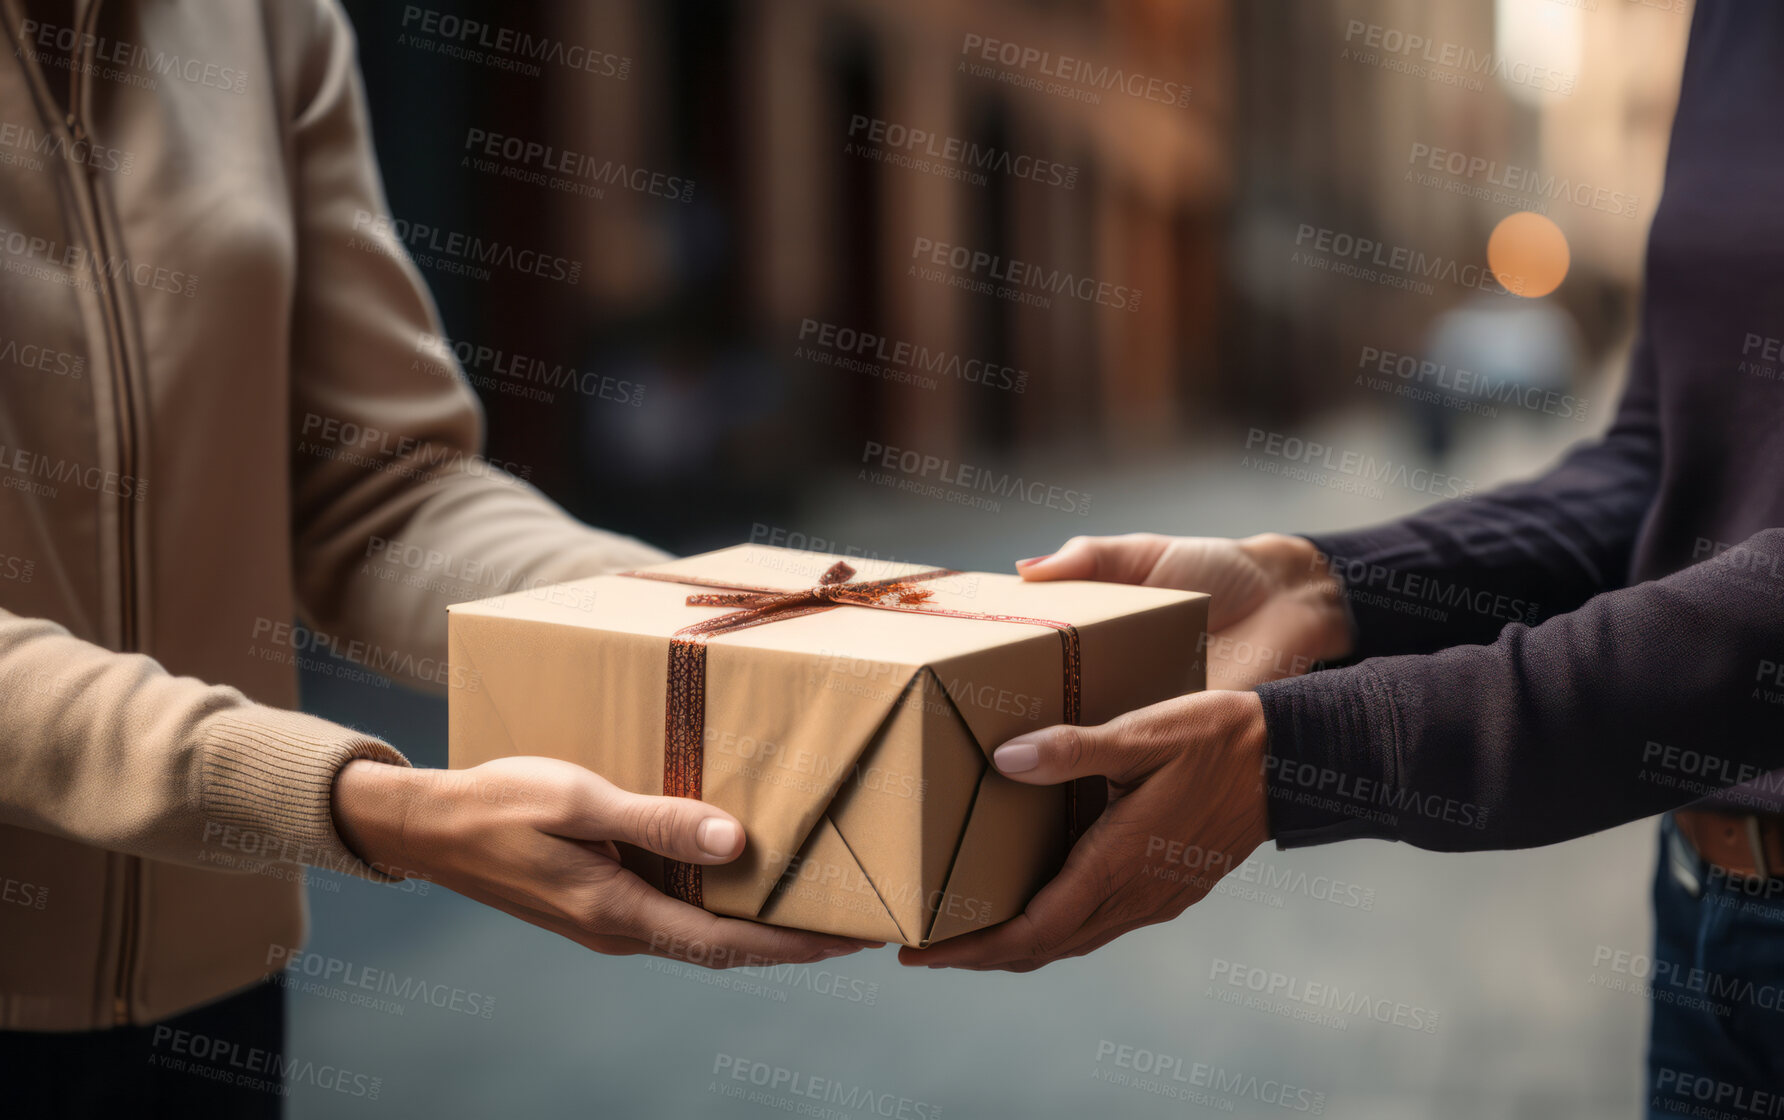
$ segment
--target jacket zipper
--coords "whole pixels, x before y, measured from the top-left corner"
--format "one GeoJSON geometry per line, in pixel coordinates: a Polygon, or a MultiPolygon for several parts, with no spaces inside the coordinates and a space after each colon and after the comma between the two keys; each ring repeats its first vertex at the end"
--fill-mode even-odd
{"type": "MultiPolygon", "coordinates": [[[[92,161],[80,161],[86,184],[82,215],[97,253],[96,279],[106,313],[108,345],[112,352],[120,476],[135,478],[137,448],[134,392],[125,337],[123,308],[110,273],[110,247],[97,200],[100,171],[92,161]]],[[[135,538],[136,532],[135,497],[118,496],[120,567],[120,651],[139,652],[135,538]]],[[[91,49],[100,1],[91,0],[80,28],[81,35],[71,53],[72,66],[67,127],[75,142],[90,141],[83,118],[82,73],[91,63],[91,49]]]]}
{"type": "MultiPolygon", "coordinates": [[[[97,199],[99,170],[92,161],[82,161],[82,173],[86,179],[86,218],[98,256],[97,281],[106,313],[113,372],[120,477],[135,479],[137,453],[134,388],[129,367],[129,350],[124,337],[124,314],[111,273],[110,245],[97,199]]],[[[132,855],[123,856],[124,875],[118,969],[114,991],[113,1016],[117,1026],[130,1023],[130,997],[137,963],[142,885],[142,859],[132,855]]],[[[139,652],[140,642],[137,595],[135,498],[123,496],[121,487],[118,500],[120,588],[120,649],[124,652],[139,652]]],[[[82,113],[85,69],[90,65],[100,0],[92,0],[87,6],[71,61],[68,126],[76,141],[89,141],[82,113]]]]}
{"type": "MultiPolygon", "coordinates": [[[[109,247],[96,198],[99,172],[90,161],[77,161],[83,166],[70,177],[84,239],[96,248],[94,275],[105,317],[106,343],[111,358],[119,474],[135,478],[137,451],[134,393],[128,363],[123,310],[109,273],[109,247]]],[[[0,0],[10,23],[16,23],[19,42],[15,52],[32,85],[45,122],[61,134],[65,162],[72,153],[74,143],[88,139],[81,113],[84,101],[82,75],[91,64],[91,48],[101,0],[91,0],[81,14],[80,33],[70,51],[70,86],[65,116],[58,117],[34,48],[24,41],[25,26],[14,0],[0,0]]],[[[117,856],[123,877],[119,910],[118,964],[113,986],[112,1019],[122,1026],[130,1021],[130,996],[139,950],[139,912],[142,894],[142,861],[139,856],[117,856]]],[[[117,508],[120,585],[119,651],[138,652],[140,644],[137,589],[136,518],[132,500],[120,491],[117,508]]]]}
{"type": "MultiPolygon", "coordinates": [[[[137,447],[134,392],[124,331],[124,313],[110,273],[110,246],[97,200],[99,170],[91,161],[80,161],[85,191],[75,191],[87,239],[93,247],[94,274],[104,310],[108,347],[111,351],[119,475],[128,479],[136,476],[137,447]]],[[[120,1026],[130,1022],[130,1000],[139,949],[139,915],[142,891],[142,859],[133,855],[120,856],[123,880],[120,905],[119,958],[113,992],[113,1022],[120,1026]]],[[[117,504],[120,587],[120,652],[139,652],[140,643],[137,595],[136,516],[134,499],[120,493],[117,504]]],[[[101,0],[91,0],[82,14],[80,33],[70,51],[70,77],[65,130],[76,143],[90,141],[83,117],[84,72],[92,65],[91,50],[101,0]]]]}

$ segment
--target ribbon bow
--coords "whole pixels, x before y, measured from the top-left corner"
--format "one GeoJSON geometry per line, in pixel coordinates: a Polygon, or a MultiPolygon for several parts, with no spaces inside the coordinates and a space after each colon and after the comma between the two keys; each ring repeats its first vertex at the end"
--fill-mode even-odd
{"type": "Polygon", "coordinates": [[[936,569],[907,576],[855,584],[849,582],[857,571],[844,561],[838,561],[823,574],[816,586],[796,591],[749,590],[720,594],[692,594],[686,600],[688,606],[728,606],[742,608],[738,611],[677,630],[677,636],[709,635],[841,605],[899,608],[930,602],[935,597],[929,589],[908,586],[912,583],[959,574],[950,570],[936,569]]]}

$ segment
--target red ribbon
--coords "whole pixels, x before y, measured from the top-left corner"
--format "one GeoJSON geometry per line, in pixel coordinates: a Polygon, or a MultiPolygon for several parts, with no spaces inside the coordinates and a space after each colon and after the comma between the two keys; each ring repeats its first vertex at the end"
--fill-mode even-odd
{"type": "MultiPolygon", "coordinates": [[[[692,594],[685,600],[689,606],[731,606],[738,610],[678,629],[671,638],[668,659],[663,794],[701,799],[703,778],[706,641],[717,635],[846,606],[1041,626],[1059,631],[1062,640],[1064,684],[1064,723],[1079,724],[1081,708],[1081,666],[1079,634],[1072,624],[1030,617],[965,611],[929,606],[934,593],[913,584],[960,574],[954,570],[934,569],[887,579],[850,583],[856,569],[840,560],[826,571],[816,586],[794,591],[727,583],[698,577],[646,571],[623,572],[623,576],[724,589],[724,594],[692,594]]],[[[696,906],[703,905],[702,866],[665,859],[665,888],[669,893],[696,906]]],[[[1068,820],[1075,829],[1075,795],[1068,784],[1068,820]]]]}

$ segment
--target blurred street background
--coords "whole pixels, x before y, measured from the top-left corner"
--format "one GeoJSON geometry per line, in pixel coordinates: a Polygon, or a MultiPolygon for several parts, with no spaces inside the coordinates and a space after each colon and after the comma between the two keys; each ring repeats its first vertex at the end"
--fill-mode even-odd
{"type": "MultiPolygon", "coordinates": [[[[555,252],[582,265],[575,283],[429,268],[449,337],[417,345],[456,356],[486,404],[489,450],[586,520],[686,553],[750,540],[997,571],[1080,534],[1308,531],[1378,522],[1455,492],[1436,485],[1369,484],[1281,449],[1298,441],[1408,467],[1475,491],[1533,472],[1610,423],[1635,320],[1648,220],[1656,203],[1690,11],[1675,0],[1122,0],[1102,5],[1060,0],[602,0],[580,3],[350,0],[392,209],[401,221],[555,252]],[[1486,245],[1498,221],[1520,210],[1547,215],[1570,250],[1565,282],[1539,299],[1493,290],[1486,245]],[[1088,495],[1085,511],[870,477],[884,449],[903,449],[1088,495]],[[580,67],[479,46],[451,29],[466,17],[582,51],[580,67]],[[1089,289],[1044,292],[975,267],[973,254],[1090,279],[1089,289]]],[[[1638,1113],[1647,1006],[1606,954],[1649,952],[1654,823],[1645,822],[1549,850],[1455,857],[1369,841],[1257,857],[1256,865],[1174,923],[1130,935],[1095,955],[1020,977],[900,970],[889,948],[803,969],[696,975],[656,961],[602,957],[436,888],[422,893],[316,873],[311,952],[490,997],[489,1018],[413,1003],[393,1013],[292,993],[292,1056],[341,1057],[384,1081],[376,1102],[293,1086],[292,1116],[768,1116],[786,1107],[727,1095],[722,1067],[754,1061],[910,1100],[914,1117],[1272,1115],[1303,1110],[1260,1085],[1307,1089],[1327,1117],[1626,1117],[1638,1113]],[[1218,974],[1249,967],[1421,1009],[1429,1032],[1358,1018],[1333,1026],[1223,1002],[1218,974]],[[1170,1060],[1222,1070],[1228,1090],[1184,1097],[1170,1060]],[[1116,1048],[1166,1057],[1164,1072],[1111,1081],[1116,1048]]],[[[445,765],[444,701],[309,673],[305,707],[386,737],[423,765],[445,765]]]]}

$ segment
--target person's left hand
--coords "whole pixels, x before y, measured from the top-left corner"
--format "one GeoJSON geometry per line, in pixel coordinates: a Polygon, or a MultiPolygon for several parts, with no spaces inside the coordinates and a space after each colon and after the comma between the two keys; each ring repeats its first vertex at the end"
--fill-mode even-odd
{"type": "Polygon", "coordinates": [[[994,763],[1009,778],[1031,784],[1053,784],[1097,774],[1109,779],[1109,806],[1076,843],[1059,875],[1033,898],[1024,913],[995,927],[950,939],[926,949],[901,949],[900,962],[909,965],[1029,971],[1060,959],[1083,955],[1132,930],[1176,917],[1269,838],[1264,774],[1265,730],[1261,700],[1252,692],[1216,691],[1191,694],[1131,712],[1098,727],[1056,726],[1015,738],[994,752],[994,763]]]}

